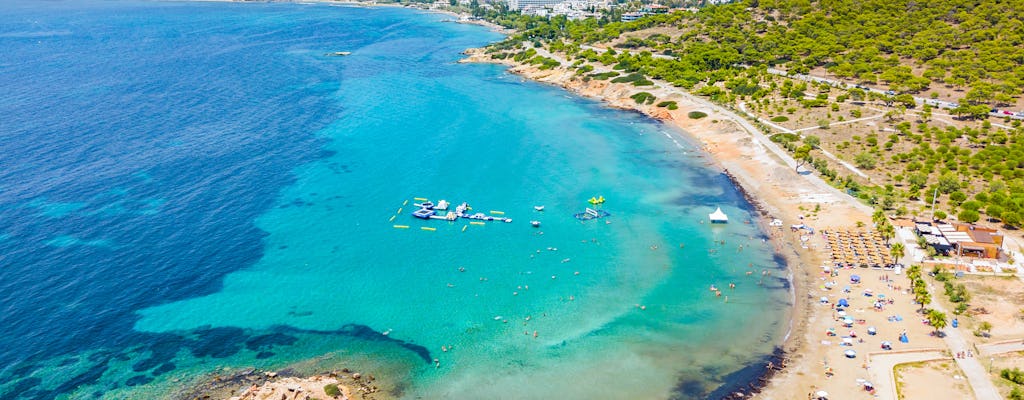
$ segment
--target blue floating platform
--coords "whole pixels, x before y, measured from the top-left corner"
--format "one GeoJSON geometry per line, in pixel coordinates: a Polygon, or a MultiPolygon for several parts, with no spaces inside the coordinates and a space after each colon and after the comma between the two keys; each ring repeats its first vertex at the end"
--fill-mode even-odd
{"type": "Polygon", "coordinates": [[[575,218],[582,221],[602,218],[612,215],[608,212],[603,210],[599,210],[588,208],[583,212],[574,214],[575,218]]]}

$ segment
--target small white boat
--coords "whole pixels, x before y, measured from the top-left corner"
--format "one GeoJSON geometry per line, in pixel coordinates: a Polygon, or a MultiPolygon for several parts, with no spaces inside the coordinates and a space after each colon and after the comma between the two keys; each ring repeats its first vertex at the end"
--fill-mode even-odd
{"type": "Polygon", "coordinates": [[[543,211],[545,207],[546,206],[541,205],[539,206],[534,206],[534,209],[537,211],[543,211]]]}
{"type": "Polygon", "coordinates": [[[533,227],[538,227],[540,226],[540,222],[535,220],[530,222],[533,227]]]}
{"type": "Polygon", "coordinates": [[[335,52],[327,53],[328,56],[346,56],[351,55],[351,52],[345,51],[337,51],[335,52]]]}

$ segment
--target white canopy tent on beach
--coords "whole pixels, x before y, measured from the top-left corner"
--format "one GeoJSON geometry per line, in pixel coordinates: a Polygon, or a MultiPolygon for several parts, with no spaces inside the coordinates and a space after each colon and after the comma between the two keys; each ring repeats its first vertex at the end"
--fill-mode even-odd
{"type": "Polygon", "coordinates": [[[727,215],[723,212],[719,206],[713,213],[709,214],[709,220],[713,223],[727,223],[728,219],[727,215]]]}

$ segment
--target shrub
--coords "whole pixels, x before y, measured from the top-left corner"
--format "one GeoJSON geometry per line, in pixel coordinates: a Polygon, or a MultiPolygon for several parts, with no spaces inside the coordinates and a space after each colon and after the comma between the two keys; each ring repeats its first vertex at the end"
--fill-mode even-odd
{"type": "Polygon", "coordinates": [[[647,92],[639,92],[629,97],[631,97],[638,104],[652,104],[656,100],[655,96],[647,92]]]}
{"type": "Polygon", "coordinates": [[[691,119],[700,119],[706,117],[707,115],[706,113],[699,111],[692,111],[687,114],[687,116],[691,119]]]}
{"type": "Polygon", "coordinates": [[[337,384],[329,384],[324,386],[324,390],[327,395],[334,397],[342,395],[342,393],[337,384]]]}
{"type": "Polygon", "coordinates": [[[678,104],[674,101],[664,101],[657,104],[657,107],[662,107],[667,108],[670,110],[674,110],[678,109],[678,104]]]}
{"type": "Polygon", "coordinates": [[[593,66],[588,64],[589,65],[584,65],[577,68],[577,74],[583,74],[592,72],[594,68],[593,66]]]}
{"type": "Polygon", "coordinates": [[[856,165],[860,168],[865,169],[873,169],[876,165],[877,160],[874,156],[867,152],[863,152],[855,156],[854,161],[856,165]]]}
{"type": "Polygon", "coordinates": [[[789,118],[785,116],[778,116],[771,118],[771,121],[774,122],[785,122],[789,120],[789,118]]]}
{"type": "Polygon", "coordinates": [[[618,77],[612,80],[613,83],[632,83],[636,84],[637,81],[643,81],[650,82],[645,79],[644,75],[637,73],[632,73],[627,75],[618,77]]]}
{"type": "Polygon", "coordinates": [[[539,70],[546,70],[554,68],[560,66],[560,63],[556,60],[540,56],[536,56],[528,61],[529,64],[540,65],[539,70]]]}
{"type": "Polygon", "coordinates": [[[800,138],[796,134],[786,133],[780,133],[770,136],[770,140],[777,143],[783,143],[792,142],[797,140],[800,138]]]}
{"type": "Polygon", "coordinates": [[[1020,387],[1014,387],[1009,394],[1008,400],[1024,400],[1024,391],[1023,389],[1022,391],[1020,387]]]}
{"type": "Polygon", "coordinates": [[[606,72],[588,75],[590,77],[597,80],[606,80],[610,78],[615,77],[619,75],[619,73],[615,71],[608,71],[610,72],[606,72]]]}
{"type": "Polygon", "coordinates": [[[1001,370],[1000,375],[1001,377],[1017,384],[1024,384],[1024,371],[1022,371],[1018,368],[1006,369],[1001,370]]]}

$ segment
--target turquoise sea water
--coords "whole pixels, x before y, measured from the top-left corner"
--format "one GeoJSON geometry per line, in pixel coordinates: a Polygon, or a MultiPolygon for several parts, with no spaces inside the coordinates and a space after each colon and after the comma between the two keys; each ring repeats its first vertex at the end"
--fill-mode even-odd
{"type": "Polygon", "coordinates": [[[13,118],[0,128],[6,156],[1,181],[0,296],[7,308],[0,321],[7,350],[0,351],[3,398],[149,398],[162,396],[207,373],[251,367],[315,370],[343,365],[377,374],[399,398],[703,398],[723,385],[750,378],[739,370],[759,363],[782,340],[789,303],[783,270],[751,219],[754,211],[725,177],[685,138],[660,123],[507,74],[501,66],[458,64],[459,51],[501,38],[479,27],[439,22],[449,17],[399,9],[290,4],[103,2],[12,3],[0,17],[0,45],[13,55],[0,63],[0,111],[13,118]],[[513,223],[420,221],[410,216],[416,197],[471,203],[476,212],[502,211],[513,223]],[[600,194],[610,218],[582,223],[571,216],[600,194]],[[700,222],[719,205],[734,222],[712,226],[700,222]],[[352,51],[349,57],[326,57],[333,51],[352,51]]]}

